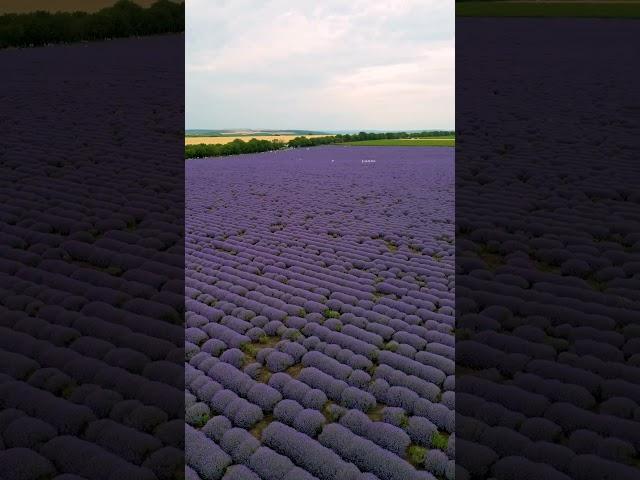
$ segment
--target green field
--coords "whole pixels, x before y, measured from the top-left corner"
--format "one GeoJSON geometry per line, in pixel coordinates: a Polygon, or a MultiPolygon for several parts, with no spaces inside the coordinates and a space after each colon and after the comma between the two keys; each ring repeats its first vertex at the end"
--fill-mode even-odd
{"type": "Polygon", "coordinates": [[[540,1],[536,2],[516,1],[468,1],[456,3],[456,16],[461,17],[560,17],[583,18],[640,18],[640,1],[602,1],[598,2],[562,1],[540,1]]]}
{"type": "Polygon", "coordinates": [[[346,142],[339,145],[360,146],[412,146],[453,147],[455,146],[455,138],[421,138],[417,139],[390,139],[370,140],[351,142],[346,142]]]}

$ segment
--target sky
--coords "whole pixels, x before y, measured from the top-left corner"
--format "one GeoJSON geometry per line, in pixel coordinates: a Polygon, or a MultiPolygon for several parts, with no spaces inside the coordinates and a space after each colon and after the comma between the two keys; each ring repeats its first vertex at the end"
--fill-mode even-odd
{"type": "Polygon", "coordinates": [[[235,129],[382,130],[453,129],[455,114],[454,82],[455,78],[454,46],[455,30],[454,0],[186,0],[185,88],[186,128],[235,129]]]}

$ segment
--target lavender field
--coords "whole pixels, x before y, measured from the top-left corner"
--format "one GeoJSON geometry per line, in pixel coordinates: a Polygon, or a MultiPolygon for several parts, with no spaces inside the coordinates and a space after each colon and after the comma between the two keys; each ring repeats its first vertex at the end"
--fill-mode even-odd
{"type": "Polygon", "coordinates": [[[392,480],[454,478],[454,410],[454,152],[451,148],[381,147],[320,147],[186,162],[186,370],[185,374],[186,422],[185,449],[187,479],[342,480],[392,480]]]}
{"type": "Polygon", "coordinates": [[[483,19],[458,19],[456,60],[457,64],[458,143],[456,153],[456,307],[457,479],[538,480],[640,479],[640,235],[640,90],[634,88],[638,70],[637,24],[626,20],[580,19],[483,19]]]}
{"type": "Polygon", "coordinates": [[[175,140],[182,132],[183,59],[184,37],[169,35],[37,48],[0,50],[0,60],[6,74],[1,77],[0,148],[0,478],[7,480],[169,480],[184,469],[183,337],[184,277],[183,273],[184,175],[181,144],[175,140]]]}

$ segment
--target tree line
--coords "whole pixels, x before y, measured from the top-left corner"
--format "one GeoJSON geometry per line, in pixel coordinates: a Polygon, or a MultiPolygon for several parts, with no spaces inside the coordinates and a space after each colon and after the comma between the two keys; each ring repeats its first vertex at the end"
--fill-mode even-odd
{"type": "Polygon", "coordinates": [[[406,132],[387,132],[383,133],[363,132],[356,134],[335,135],[336,143],[359,141],[391,139],[416,138],[445,137],[451,137],[455,135],[455,131],[436,130],[438,131],[406,132]]]}
{"type": "Polygon", "coordinates": [[[286,147],[287,143],[276,140],[259,140],[254,138],[246,142],[237,138],[231,142],[224,144],[203,144],[185,145],[185,159],[221,156],[263,152],[267,151],[278,150],[286,147]]]}
{"type": "Polygon", "coordinates": [[[382,133],[374,133],[360,132],[356,134],[345,134],[317,137],[310,137],[300,136],[285,142],[278,140],[260,140],[253,138],[248,141],[237,139],[225,144],[203,144],[185,145],[185,158],[199,158],[254,153],[277,150],[285,148],[297,148],[312,147],[320,145],[335,144],[358,141],[386,139],[413,138],[455,136],[454,131],[425,131],[417,133],[398,132],[382,133]]]}
{"type": "Polygon", "coordinates": [[[144,8],[130,0],[120,0],[112,6],[102,9],[94,13],[80,12],[55,12],[39,11],[27,13],[0,15],[0,48],[40,46],[57,43],[69,43],[83,41],[101,40],[113,38],[184,32],[185,7],[184,2],[178,3],[168,0],[158,0],[148,8],[144,8]]]}

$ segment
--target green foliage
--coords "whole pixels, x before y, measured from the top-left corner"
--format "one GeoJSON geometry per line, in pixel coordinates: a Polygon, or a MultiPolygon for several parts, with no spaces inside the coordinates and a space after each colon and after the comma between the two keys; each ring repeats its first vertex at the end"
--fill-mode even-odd
{"type": "Polygon", "coordinates": [[[236,138],[234,141],[224,144],[207,144],[185,145],[185,158],[200,158],[254,153],[277,150],[287,147],[285,143],[278,141],[252,139],[247,142],[236,138]]]}
{"type": "Polygon", "coordinates": [[[418,445],[413,444],[409,446],[407,452],[407,456],[410,462],[416,465],[420,465],[424,462],[427,450],[427,449],[418,445]]]}
{"type": "Polygon", "coordinates": [[[324,317],[328,319],[331,318],[332,318],[336,319],[340,317],[340,313],[337,311],[329,309],[326,309],[323,313],[324,317]]]}
{"type": "Polygon", "coordinates": [[[310,138],[302,136],[299,136],[289,141],[287,145],[291,148],[311,147],[315,146],[335,143],[335,138],[337,137],[332,136],[314,137],[310,138]]]}
{"type": "Polygon", "coordinates": [[[462,1],[458,0],[456,7],[456,16],[485,17],[533,17],[614,18],[640,18],[640,10],[636,2],[624,1],[580,2],[575,1],[569,2],[538,2],[534,1],[524,2],[482,1],[462,1]]]}
{"type": "Polygon", "coordinates": [[[383,345],[383,349],[386,350],[393,352],[395,352],[397,349],[399,345],[397,341],[392,340],[383,345]]]}
{"type": "Polygon", "coordinates": [[[194,419],[193,424],[196,428],[200,428],[204,426],[209,421],[210,417],[208,414],[203,414],[198,416],[194,419]]]}
{"type": "Polygon", "coordinates": [[[403,415],[401,420],[400,423],[400,427],[404,429],[406,429],[409,425],[409,420],[407,415],[403,415]]]}
{"type": "Polygon", "coordinates": [[[286,333],[285,333],[283,337],[292,341],[297,341],[305,337],[298,331],[291,331],[286,333]]]}
{"type": "Polygon", "coordinates": [[[146,9],[130,0],[120,0],[112,6],[94,13],[78,12],[54,12],[38,11],[29,13],[0,15],[0,48],[40,46],[48,44],[98,40],[113,38],[184,32],[185,2],[177,3],[167,0],[159,0],[146,9]]]}
{"type": "Polygon", "coordinates": [[[434,433],[431,440],[432,447],[442,450],[446,450],[448,442],[448,436],[442,433],[438,432],[434,432],[434,433]]]}
{"type": "Polygon", "coordinates": [[[240,346],[240,350],[244,353],[249,356],[254,357],[256,356],[260,349],[260,347],[259,347],[254,344],[248,342],[246,343],[245,343],[240,346]]]}
{"type": "Polygon", "coordinates": [[[298,316],[302,318],[305,318],[307,314],[306,310],[303,308],[301,308],[298,313],[298,316]]]}
{"type": "MultiPolygon", "coordinates": [[[[375,349],[377,350],[373,350],[369,355],[368,353],[368,358],[373,362],[377,362],[379,357],[379,350],[375,349]]],[[[369,369],[369,373],[373,375],[375,371],[376,367],[376,365],[372,365],[369,369]]]]}
{"type": "Polygon", "coordinates": [[[400,139],[419,138],[450,137],[455,137],[455,131],[423,131],[421,132],[396,132],[374,133],[363,132],[353,135],[336,135],[337,143],[356,142],[375,140],[387,140],[400,139]]]}

